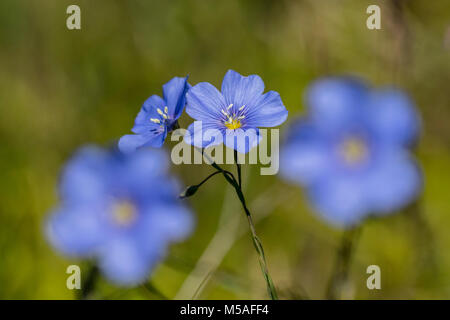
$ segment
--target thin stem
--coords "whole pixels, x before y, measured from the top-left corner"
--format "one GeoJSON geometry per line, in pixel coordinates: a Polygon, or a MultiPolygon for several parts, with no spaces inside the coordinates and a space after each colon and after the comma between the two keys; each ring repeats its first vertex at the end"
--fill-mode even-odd
{"type": "Polygon", "coordinates": [[[256,231],[251,214],[246,204],[245,198],[242,191],[241,182],[241,169],[240,165],[237,160],[237,153],[235,150],[235,159],[237,167],[238,177],[238,183],[234,178],[234,183],[232,183],[227,179],[230,183],[235,189],[239,199],[241,201],[242,205],[247,217],[248,222],[252,236],[253,243],[258,254],[258,258],[262,272],[266,282],[267,286],[267,290],[269,295],[272,300],[277,300],[278,298],[274,284],[268,270],[268,268],[262,244],[257,235],[256,231]]]}
{"type": "Polygon", "coordinates": [[[204,183],[217,174],[222,173],[226,176],[230,177],[228,176],[232,175],[230,179],[235,180],[233,175],[229,172],[225,170],[217,170],[209,175],[197,185],[192,185],[186,188],[186,190],[181,194],[180,194],[179,198],[182,199],[193,196],[204,183]]]}
{"type": "Polygon", "coordinates": [[[211,271],[206,275],[208,276],[204,277],[200,284],[195,291],[191,299],[192,300],[196,300],[211,276],[212,276],[212,271],[211,271]]]}
{"type": "Polygon", "coordinates": [[[94,290],[99,276],[99,270],[97,266],[96,265],[92,265],[89,270],[87,276],[83,282],[81,287],[81,291],[78,298],[81,300],[83,300],[87,299],[94,290]]]}
{"type": "Polygon", "coordinates": [[[412,234],[412,238],[415,243],[414,245],[417,249],[417,266],[419,271],[417,281],[419,281],[418,285],[424,284],[428,285],[432,284],[438,272],[440,272],[439,264],[437,263],[437,259],[435,243],[435,239],[431,225],[425,214],[423,206],[420,200],[417,200],[407,208],[406,212],[408,219],[412,224],[416,232],[412,234]]]}
{"type": "Polygon", "coordinates": [[[234,150],[234,158],[236,163],[238,176],[238,184],[240,188],[242,187],[241,176],[241,166],[239,162],[238,161],[238,154],[236,150],[234,150]]]}
{"type": "Polygon", "coordinates": [[[168,300],[168,298],[157,288],[149,281],[149,282],[144,283],[142,286],[149,292],[155,296],[160,300],[168,300]]]}
{"type": "Polygon", "coordinates": [[[219,173],[221,173],[221,171],[216,171],[206,177],[205,179],[195,186],[199,187],[205,183],[207,181],[214,176],[219,173]]]}
{"type": "MultiPolygon", "coordinates": [[[[275,287],[269,273],[265,256],[262,244],[257,235],[256,232],[251,214],[246,204],[245,198],[242,191],[241,184],[241,169],[240,165],[237,160],[237,153],[236,150],[234,155],[236,160],[238,176],[238,181],[232,173],[223,169],[217,164],[214,162],[210,163],[215,169],[221,172],[228,183],[233,186],[246,214],[252,236],[253,243],[258,254],[258,257],[261,269],[267,285],[267,290],[269,295],[271,299],[275,300],[279,299],[278,298],[275,287]]],[[[203,149],[202,152],[203,155],[203,149]]]]}
{"type": "Polygon", "coordinates": [[[230,172],[221,168],[220,166],[213,162],[211,165],[216,169],[222,173],[227,181],[234,187],[237,182],[233,174],[230,172]]]}
{"type": "MultiPolygon", "coordinates": [[[[175,300],[194,299],[200,296],[213,276],[220,278],[221,283],[229,283],[231,278],[239,287],[244,283],[239,279],[234,280],[234,275],[223,271],[217,271],[223,260],[232,247],[235,242],[243,236],[247,236],[249,227],[241,226],[241,219],[230,219],[230,214],[233,214],[236,210],[235,204],[241,205],[231,201],[232,191],[234,194],[234,188],[226,191],[219,220],[218,227],[214,235],[209,242],[205,249],[192,268],[189,268],[189,274],[185,279],[174,298],[175,300]],[[193,299],[192,288],[197,288],[196,293],[193,299]]],[[[276,207],[283,204],[286,200],[291,198],[293,191],[287,192],[284,191],[280,192],[280,187],[275,184],[256,197],[249,206],[259,213],[255,218],[255,223],[266,218],[271,214],[276,207]]],[[[181,268],[176,262],[169,261],[169,267],[184,271],[185,260],[181,268]]],[[[298,297],[298,299],[308,299],[307,293],[298,297]]],[[[244,173],[242,180],[244,186],[246,181],[244,173]]],[[[243,192],[245,192],[245,188],[243,185],[243,192]]],[[[298,283],[296,286],[302,287],[298,283]]],[[[305,292],[302,288],[298,289],[305,292]]]]}
{"type": "Polygon", "coordinates": [[[338,250],[335,261],[332,275],[329,280],[328,285],[326,296],[327,299],[337,299],[342,298],[342,292],[345,286],[347,285],[349,272],[350,271],[351,261],[355,249],[356,243],[361,232],[361,227],[357,227],[345,231],[342,238],[341,244],[338,250]]]}

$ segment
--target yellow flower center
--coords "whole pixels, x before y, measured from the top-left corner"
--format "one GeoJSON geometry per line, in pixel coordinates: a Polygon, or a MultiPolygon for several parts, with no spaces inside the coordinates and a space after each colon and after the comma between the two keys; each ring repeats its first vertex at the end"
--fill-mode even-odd
{"type": "Polygon", "coordinates": [[[365,160],[368,154],[368,149],[366,143],[361,139],[356,137],[352,137],[345,140],[340,146],[339,150],[342,157],[346,163],[351,164],[355,164],[360,163],[365,160]]]}
{"type": "Polygon", "coordinates": [[[229,121],[225,122],[225,125],[227,128],[232,130],[237,129],[241,127],[241,123],[240,120],[236,119],[230,119],[229,121]]]}
{"type": "Polygon", "coordinates": [[[112,213],[113,217],[113,220],[117,225],[122,226],[128,226],[134,222],[137,216],[137,214],[136,209],[134,205],[128,201],[119,201],[113,205],[112,213]]]}
{"type": "Polygon", "coordinates": [[[221,110],[222,113],[224,117],[224,125],[225,125],[227,129],[234,130],[239,128],[242,127],[241,119],[245,119],[245,105],[241,106],[238,110],[233,110],[233,104],[231,104],[226,108],[221,110]]]}

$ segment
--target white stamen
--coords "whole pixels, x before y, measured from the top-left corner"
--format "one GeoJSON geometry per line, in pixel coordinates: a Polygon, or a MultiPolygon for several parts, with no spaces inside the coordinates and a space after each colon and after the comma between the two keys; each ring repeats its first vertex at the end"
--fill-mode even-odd
{"type": "Polygon", "coordinates": [[[155,118],[151,118],[150,121],[154,123],[158,123],[158,125],[161,121],[160,120],[155,118]]]}
{"type": "Polygon", "coordinates": [[[239,110],[240,111],[242,111],[245,107],[245,105],[244,105],[240,107],[239,110]]]}
{"type": "Polygon", "coordinates": [[[227,107],[227,111],[228,110],[233,107],[233,104],[231,104],[227,107]]]}
{"type": "Polygon", "coordinates": [[[161,115],[163,115],[163,113],[161,109],[159,108],[157,108],[157,112],[161,115]]]}
{"type": "Polygon", "coordinates": [[[168,108],[166,105],[164,108],[164,113],[168,114],[168,108]]]}

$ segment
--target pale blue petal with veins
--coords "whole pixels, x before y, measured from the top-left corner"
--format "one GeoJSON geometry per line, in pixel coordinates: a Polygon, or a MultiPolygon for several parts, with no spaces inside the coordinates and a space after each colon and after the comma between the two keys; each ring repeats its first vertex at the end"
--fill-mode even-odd
{"type": "Polygon", "coordinates": [[[188,127],[188,131],[185,137],[186,142],[197,146],[206,147],[219,140],[209,141],[204,136],[214,136],[205,132],[209,130],[217,130],[221,133],[223,142],[229,147],[246,154],[261,141],[258,128],[265,127],[274,127],[280,125],[286,120],[288,113],[277,92],[271,91],[264,94],[264,83],[258,75],[243,76],[233,70],[229,70],[223,80],[221,92],[212,85],[206,82],[200,83],[191,88],[186,95],[187,101],[186,112],[196,121],[188,127]],[[198,122],[201,127],[193,125],[198,122]]]}

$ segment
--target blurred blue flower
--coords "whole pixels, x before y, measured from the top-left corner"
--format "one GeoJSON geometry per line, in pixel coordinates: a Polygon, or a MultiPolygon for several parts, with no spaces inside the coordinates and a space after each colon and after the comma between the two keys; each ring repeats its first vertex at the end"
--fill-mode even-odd
{"type": "Polygon", "coordinates": [[[193,223],[190,212],[177,201],[178,190],[176,181],[167,174],[168,160],[163,152],[158,150],[143,150],[128,156],[116,151],[108,151],[95,147],[84,147],[68,163],[63,172],[60,187],[61,205],[51,216],[46,225],[46,233],[51,244],[64,254],[75,257],[94,258],[98,260],[98,264],[104,274],[111,280],[120,285],[132,285],[145,281],[151,270],[164,255],[169,242],[183,239],[190,233],[193,223]]]}
{"type": "Polygon", "coordinates": [[[186,78],[175,77],[163,86],[163,99],[157,95],[153,95],[146,100],[143,105],[135,120],[135,124],[132,130],[136,135],[124,135],[119,141],[119,148],[122,152],[127,153],[133,152],[139,147],[149,146],[158,148],[162,146],[167,135],[171,131],[177,126],[177,120],[181,115],[185,106],[186,99],[185,95],[190,86],[189,85],[186,78]]]}
{"type": "Polygon", "coordinates": [[[246,153],[252,148],[258,144],[261,139],[258,128],[278,126],[286,120],[288,112],[284,106],[278,93],[274,91],[270,91],[264,94],[264,83],[258,75],[243,76],[233,70],[229,70],[223,79],[221,93],[210,83],[205,82],[195,85],[188,91],[186,111],[191,117],[197,120],[188,127],[188,133],[185,137],[185,141],[198,147],[205,147],[225,143],[225,145],[242,153],[246,153]]]}
{"type": "Polygon", "coordinates": [[[336,225],[347,226],[355,225],[370,215],[383,215],[398,209],[412,201],[420,191],[422,182],[421,172],[408,151],[420,133],[420,120],[412,102],[403,92],[389,88],[378,90],[371,89],[359,80],[351,78],[328,78],[312,84],[307,93],[306,100],[308,108],[308,116],[297,121],[291,129],[281,153],[281,173],[287,179],[307,187],[309,198],[320,214],[327,220],[336,225]]]}

